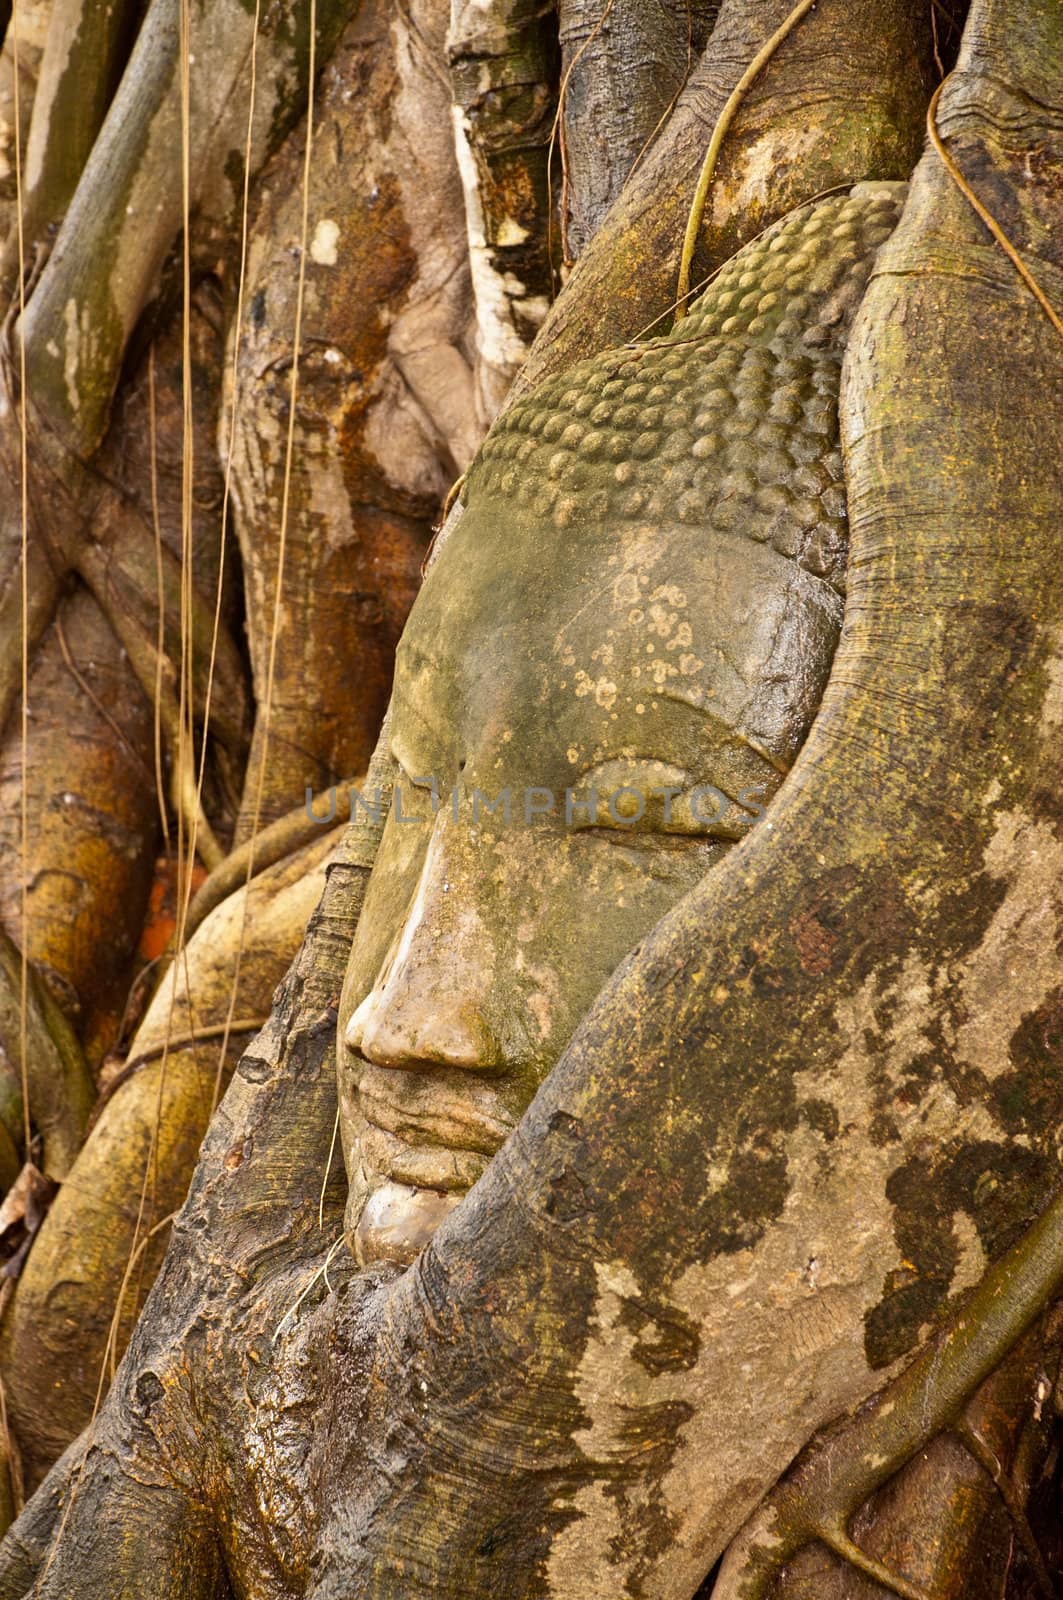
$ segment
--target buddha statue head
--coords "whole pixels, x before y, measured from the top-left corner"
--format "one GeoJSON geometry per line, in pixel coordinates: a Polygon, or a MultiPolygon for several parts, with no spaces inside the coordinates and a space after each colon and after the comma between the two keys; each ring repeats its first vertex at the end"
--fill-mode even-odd
{"type": "Polygon", "coordinates": [[[339,1082],[342,1136],[350,1184],[348,1239],[359,1260],[411,1261],[511,1132],[606,978],[663,914],[757,822],[793,760],[818,705],[841,625],[846,514],[837,426],[838,376],[848,328],[875,253],[897,219],[902,185],[868,184],[805,208],[738,253],[669,337],[607,352],[546,383],[496,424],[468,478],[466,507],[416,600],[397,654],[391,743],[400,773],[350,958],[340,1017],[339,1082]]]}

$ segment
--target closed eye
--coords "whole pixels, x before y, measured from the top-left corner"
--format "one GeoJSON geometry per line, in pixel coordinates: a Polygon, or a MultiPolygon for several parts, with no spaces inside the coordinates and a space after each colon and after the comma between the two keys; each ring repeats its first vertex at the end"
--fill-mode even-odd
{"type": "Polygon", "coordinates": [[[643,834],[660,841],[669,837],[738,840],[764,812],[767,785],[752,786],[736,794],[698,778],[678,766],[655,760],[619,758],[598,765],[582,778],[566,817],[567,824],[582,833],[601,833],[619,837],[643,834]]]}

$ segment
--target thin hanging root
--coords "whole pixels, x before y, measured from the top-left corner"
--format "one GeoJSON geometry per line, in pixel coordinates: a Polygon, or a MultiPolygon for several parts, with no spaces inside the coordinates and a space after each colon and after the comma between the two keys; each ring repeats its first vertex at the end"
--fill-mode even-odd
{"type": "MultiPolygon", "coordinates": [[[[225,853],[202,809],[196,776],[194,748],[191,739],[183,739],[180,732],[181,720],[178,704],[170,691],[162,687],[157,703],[158,715],[170,756],[171,771],[170,798],[175,811],[183,820],[187,837],[195,839],[197,851],[209,871],[213,871],[224,861],[225,853]]],[[[154,693],[156,678],[154,666],[146,662],[143,677],[131,650],[126,646],[130,661],[145,693],[154,693]]],[[[142,653],[153,654],[148,646],[142,653]]]]}
{"type": "Polygon", "coordinates": [[[106,564],[102,555],[94,546],[88,546],[79,560],[78,569],[104,611],[128,657],[131,668],[149,702],[155,703],[171,763],[171,802],[184,823],[188,835],[196,838],[198,852],[210,872],[224,860],[225,853],[200,806],[192,742],[180,738],[180,716],[177,701],[171,690],[161,683],[160,660],[157,651],[120,607],[109,603],[106,564]]]}
{"type": "Polygon", "coordinates": [[[328,1183],[331,1173],[340,1126],[340,1109],[337,1105],[329,1151],[319,1196],[318,1215],[318,1224],[319,1230],[324,1231],[324,1206],[328,1183]]]}
{"type": "Polygon", "coordinates": [[[437,521],[433,527],[431,537],[425,551],[420,568],[420,576],[423,581],[433,561],[438,541],[454,505],[464,490],[468,474],[462,473],[451,486],[445,498],[437,521]]]}
{"type": "MultiPolygon", "coordinates": [[[[773,219],[748,240],[744,244],[752,245],[789,219],[826,198],[850,191],[853,186],[850,179],[815,193],[800,201],[778,217],[773,219]]],[[[671,303],[624,341],[623,349],[636,349],[654,329],[671,317],[681,302],[674,298],[671,303]]],[[[687,300],[705,290],[729,264],[722,260],[715,268],[687,289],[685,296],[687,300]]]]}
{"type": "Polygon", "coordinates": [[[153,698],[154,772],[160,822],[166,850],[170,852],[170,835],[168,811],[166,806],[160,709],[165,628],[165,600],[163,566],[163,549],[158,490],[157,415],[155,379],[155,342],[149,348],[148,369],[148,397],[150,492],[156,563],[156,583],[158,615],[156,646],[156,672],[153,698]]]}
{"type": "Polygon", "coordinates": [[[329,1293],[333,1292],[327,1276],[329,1266],[333,1257],[344,1242],[344,1236],[342,1232],[331,1245],[323,1263],[314,1273],[297,1298],[285,1312],[276,1326],[272,1337],[275,1343],[280,1336],[281,1332],[288,1320],[294,1316],[319,1281],[325,1280],[329,1293]]]}
{"type": "Polygon", "coordinates": [[[256,1034],[268,1023],[268,1016],[251,1017],[238,1017],[230,1021],[202,1026],[175,1036],[133,1055],[127,1060],[102,1093],[93,1114],[92,1127],[98,1121],[104,1109],[116,1093],[139,1069],[169,1053],[175,1053],[217,1039],[256,1034]]]}
{"type": "Polygon", "coordinates": [[[939,1432],[957,1427],[965,1404],[1063,1287],[1063,1194],[1061,1190],[1030,1229],[988,1272],[950,1322],[858,1416],[808,1449],[789,1476],[767,1497],[728,1549],[712,1600],[768,1600],[780,1570],[805,1546],[818,1540],[893,1591],[916,1600],[927,1600],[924,1594],[886,1571],[872,1573],[866,1557],[854,1547],[847,1528],[855,1512],[939,1432]]]}
{"type": "Polygon", "coordinates": [[[108,1367],[109,1381],[113,1383],[118,1364],[117,1333],[121,1323],[130,1279],[132,1272],[156,1235],[174,1222],[180,1212],[175,1209],[163,1217],[141,1237],[131,1253],[127,1271],[120,1290],[111,1324],[105,1355],[108,1367]]]}
{"type": "Polygon", "coordinates": [[[676,293],[677,306],[674,321],[678,322],[685,316],[690,292],[690,275],[694,253],[720,149],[747,91],[760,72],[796,25],[813,6],[817,0],[801,0],[751,61],[723,106],[709,142],[688,220],[681,254],[676,293]]]}
{"type": "Polygon", "coordinates": [[[164,697],[161,702],[163,725],[167,732],[171,750],[171,801],[175,809],[184,819],[187,836],[195,841],[196,851],[209,871],[214,871],[224,861],[225,853],[202,809],[195,767],[195,753],[191,739],[181,740],[178,735],[178,709],[164,697]]]}
{"type": "Polygon", "coordinates": [[[19,1049],[24,1121],[25,1157],[29,1160],[31,1141],[31,1119],[28,1069],[29,981],[28,950],[29,905],[29,830],[28,787],[30,603],[28,585],[29,551],[29,481],[27,411],[27,368],[24,323],[26,301],[25,254],[19,90],[18,18],[11,16],[14,100],[13,104],[19,318],[18,322],[19,380],[18,394],[20,529],[20,574],[19,605],[20,661],[20,737],[21,759],[20,803],[20,860],[19,937],[20,941],[19,1018],[19,1049]]]}
{"type": "MultiPolygon", "coordinates": [[[[288,404],[288,422],[285,446],[277,553],[264,695],[261,708],[262,726],[261,751],[254,780],[248,773],[248,785],[254,795],[250,831],[252,842],[259,831],[264,797],[277,657],[277,645],[281,627],[298,394],[298,384],[306,283],[306,264],[309,235],[310,180],[314,133],[317,0],[309,0],[309,57],[300,228],[300,237],[288,404]]],[[[235,969],[234,988],[238,984],[243,940],[242,936],[235,969]]],[[[246,882],[251,881],[253,857],[248,862],[246,882]]]]}
{"type": "Polygon", "coordinates": [[[1058,333],[1063,337],[1063,321],[1053,307],[1041,287],[1000,225],[974,192],[942,141],[936,119],[937,106],[948,78],[936,88],[929,104],[927,114],[927,127],[928,135],[949,176],[1010,260],[1025,283],[1040,305],[1058,333]]]}
{"type": "Polygon", "coordinates": [[[965,1416],[960,1419],[952,1430],[968,1451],[992,1480],[1008,1512],[1016,1536],[1034,1576],[1039,1590],[1045,1600],[1058,1600],[1057,1591],[1027,1517],[1025,1508],[1010,1477],[985,1439],[965,1416]]]}
{"type": "MultiPolygon", "coordinates": [[[[244,155],[240,227],[240,251],[234,319],[234,331],[231,374],[231,407],[226,451],[219,537],[218,571],[208,660],[209,664],[202,719],[203,733],[196,796],[197,811],[201,812],[202,791],[206,768],[207,737],[211,727],[211,716],[222,622],[222,608],[232,487],[232,473],[240,398],[239,365],[243,323],[248,251],[250,189],[257,86],[258,41],[261,17],[261,0],[255,0],[249,64],[249,93],[244,155]]],[[[155,464],[153,455],[153,515],[156,532],[160,593],[160,634],[162,626],[161,593],[162,556],[157,505],[155,501],[155,464]]],[[[189,925],[191,877],[181,895],[184,914],[182,942],[187,942],[194,927],[189,925]]],[[[212,867],[212,873],[217,873],[229,857],[212,867]]],[[[185,305],[185,339],[188,335],[188,309],[185,305]]],[[[185,372],[186,392],[190,392],[190,376],[185,372]]],[[[186,218],[185,257],[187,262],[188,235],[186,218]]]]}

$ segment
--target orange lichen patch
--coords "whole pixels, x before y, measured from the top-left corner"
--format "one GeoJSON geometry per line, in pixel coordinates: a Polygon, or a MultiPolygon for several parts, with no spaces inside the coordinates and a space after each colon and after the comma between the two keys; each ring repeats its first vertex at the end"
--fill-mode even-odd
{"type": "MultiPolygon", "coordinates": [[[[154,961],[163,954],[176,932],[178,907],[178,879],[176,858],[163,855],[156,860],[153,880],[149,896],[146,916],[138,947],[138,955],[144,961],[154,961]]],[[[191,894],[195,893],[208,876],[206,870],[198,861],[192,866],[191,881],[191,894]]]]}

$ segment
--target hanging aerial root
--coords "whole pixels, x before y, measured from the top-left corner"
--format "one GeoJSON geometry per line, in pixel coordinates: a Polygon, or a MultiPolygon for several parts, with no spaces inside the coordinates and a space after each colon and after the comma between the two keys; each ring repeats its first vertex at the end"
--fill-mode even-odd
{"type": "Polygon", "coordinates": [[[950,177],[1001,248],[1007,255],[1027,287],[1033,295],[1058,333],[1063,337],[1063,320],[1055,310],[1042,288],[997,220],[981,201],[950,154],[941,137],[937,124],[937,109],[940,98],[948,80],[946,78],[935,91],[927,109],[927,130],[930,140],[950,177]]]}
{"type": "Polygon", "coordinates": [[[170,800],[177,814],[183,817],[189,837],[195,837],[199,854],[209,870],[215,870],[226,854],[202,809],[196,777],[195,753],[191,743],[180,737],[180,712],[176,693],[165,681],[173,678],[173,670],[168,660],[161,661],[153,643],[145,636],[137,621],[110,597],[109,573],[106,559],[95,546],[87,546],[79,562],[79,570],[92,589],[97,600],[105,610],[143,692],[151,700],[157,699],[158,714],[164,742],[170,759],[170,800]]]}
{"type": "Polygon", "coordinates": [[[130,1056],[102,1093],[94,1112],[93,1123],[97,1120],[118,1090],[140,1069],[170,1053],[176,1054],[215,1040],[243,1040],[256,1033],[269,1021],[268,1014],[251,1017],[238,1016],[226,1021],[207,1025],[178,1034],[167,1040],[156,1043],[130,1056]]]}
{"type": "Polygon", "coordinates": [[[782,1567],[805,1546],[818,1540],[880,1584],[909,1600],[928,1600],[926,1593],[856,1549],[848,1524],[860,1506],[937,1434],[958,1424],[966,1402],[1063,1287],[1063,1191],[1019,1241],[988,1272],[954,1318],[853,1422],[809,1448],[792,1473],[761,1505],[727,1551],[712,1600],[767,1600],[782,1567]]]}

